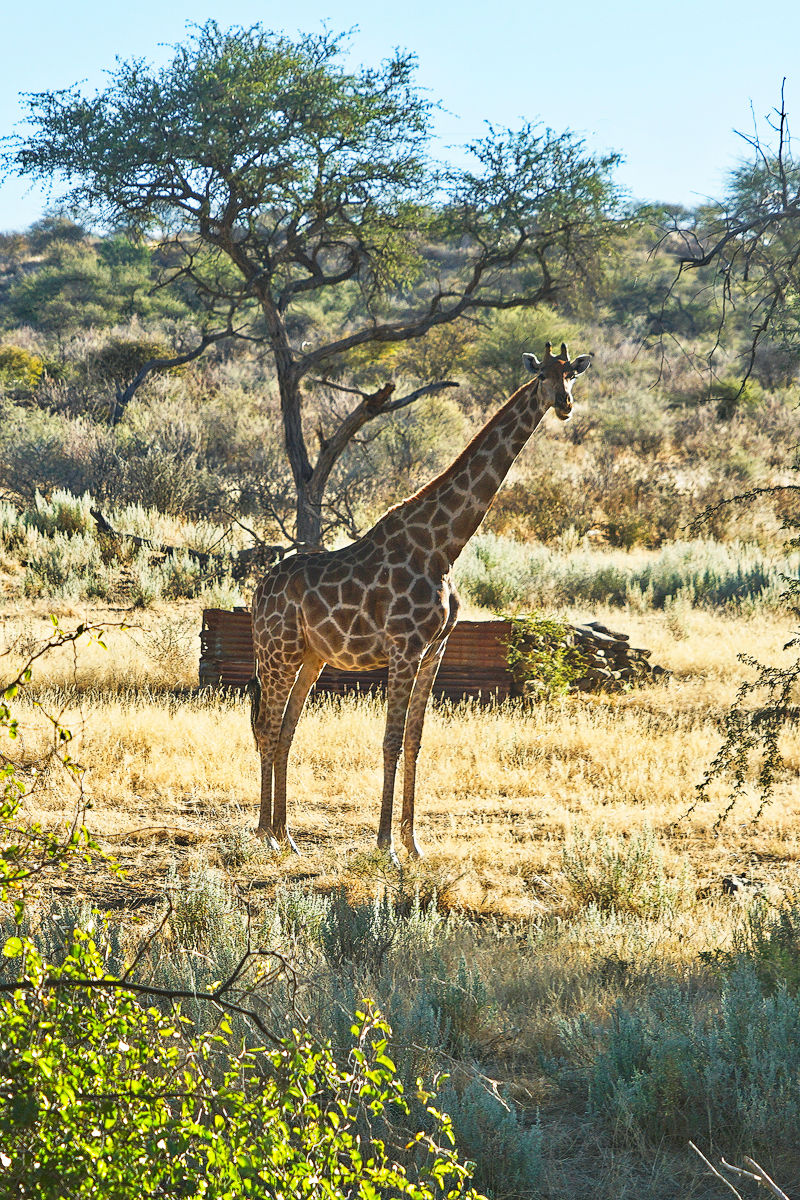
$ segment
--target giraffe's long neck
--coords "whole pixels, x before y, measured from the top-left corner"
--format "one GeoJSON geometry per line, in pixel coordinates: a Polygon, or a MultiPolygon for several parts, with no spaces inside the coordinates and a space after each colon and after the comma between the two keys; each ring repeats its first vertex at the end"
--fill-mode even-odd
{"type": "Polygon", "coordinates": [[[518,390],[475,437],[448,469],[386,515],[379,524],[396,516],[401,518],[407,536],[427,549],[428,539],[421,531],[426,530],[432,534],[433,547],[452,565],[479,525],[512,465],[542,419],[546,410],[538,395],[539,381],[535,379],[518,390]]]}

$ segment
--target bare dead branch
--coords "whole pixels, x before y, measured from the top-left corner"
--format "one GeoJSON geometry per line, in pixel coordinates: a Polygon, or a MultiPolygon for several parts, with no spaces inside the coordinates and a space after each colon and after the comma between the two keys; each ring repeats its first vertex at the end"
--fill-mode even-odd
{"type": "Polygon", "coordinates": [[[737,1200],[743,1200],[741,1194],[727,1178],[719,1172],[694,1143],[690,1140],[689,1145],[705,1164],[711,1173],[732,1191],[737,1200]]]}

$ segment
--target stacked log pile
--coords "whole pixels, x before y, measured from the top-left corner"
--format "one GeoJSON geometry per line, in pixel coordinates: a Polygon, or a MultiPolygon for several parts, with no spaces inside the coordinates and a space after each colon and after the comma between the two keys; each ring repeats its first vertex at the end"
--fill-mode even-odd
{"type": "Polygon", "coordinates": [[[584,692],[609,691],[622,691],[627,684],[655,682],[670,674],[664,667],[649,662],[652,652],[648,649],[631,647],[629,635],[611,629],[596,620],[582,625],[573,626],[570,641],[577,650],[586,669],[583,674],[574,681],[574,689],[584,692]]]}

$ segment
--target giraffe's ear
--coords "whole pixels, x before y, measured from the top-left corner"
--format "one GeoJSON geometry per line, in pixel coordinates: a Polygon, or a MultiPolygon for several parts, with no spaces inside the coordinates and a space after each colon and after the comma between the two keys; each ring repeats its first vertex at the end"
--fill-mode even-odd
{"type": "Polygon", "coordinates": [[[538,359],[534,353],[523,353],[522,357],[525,364],[528,368],[531,374],[536,374],[541,370],[542,364],[538,359]]]}
{"type": "Polygon", "coordinates": [[[570,363],[570,368],[574,371],[576,375],[584,372],[591,365],[592,357],[591,355],[581,355],[570,363]]]}

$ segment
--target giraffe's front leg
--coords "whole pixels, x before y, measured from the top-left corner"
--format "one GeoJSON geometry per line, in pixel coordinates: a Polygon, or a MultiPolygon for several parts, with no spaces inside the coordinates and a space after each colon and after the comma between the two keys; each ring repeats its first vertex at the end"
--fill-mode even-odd
{"type": "Polygon", "coordinates": [[[256,831],[257,837],[268,842],[272,849],[279,851],[280,846],[273,827],[273,779],[277,745],[286,702],[297,671],[286,664],[281,664],[283,670],[261,668],[251,693],[252,709],[251,719],[253,732],[259,752],[261,767],[261,792],[259,822],[256,831]]]}
{"type": "Polygon", "coordinates": [[[404,763],[404,787],[401,826],[401,840],[411,858],[421,858],[423,853],[417,842],[414,829],[416,770],[427,704],[444,652],[446,642],[437,651],[435,656],[421,665],[414,686],[407,717],[403,751],[404,763]]]}
{"type": "Polygon", "coordinates": [[[384,781],[378,835],[378,848],[388,851],[395,865],[399,865],[393,843],[392,828],[393,800],[397,765],[404,736],[408,707],[419,663],[418,659],[411,660],[392,657],[390,664],[387,691],[387,720],[383,746],[384,762],[384,781]]]}

